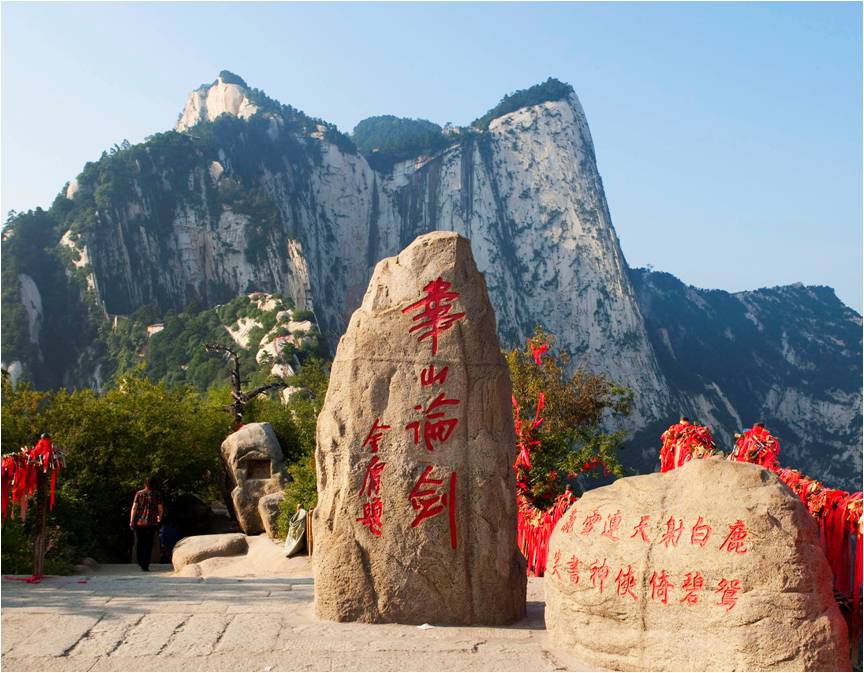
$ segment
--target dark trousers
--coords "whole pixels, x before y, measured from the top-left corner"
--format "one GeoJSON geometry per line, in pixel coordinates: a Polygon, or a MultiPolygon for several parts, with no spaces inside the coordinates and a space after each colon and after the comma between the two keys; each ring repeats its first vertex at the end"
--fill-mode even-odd
{"type": "Polygon", "coordinates": [[[155,534],[158,528],[157,526],[135,526],[137,561],[138,565],[145,571],[149,568],[155,534]]]}

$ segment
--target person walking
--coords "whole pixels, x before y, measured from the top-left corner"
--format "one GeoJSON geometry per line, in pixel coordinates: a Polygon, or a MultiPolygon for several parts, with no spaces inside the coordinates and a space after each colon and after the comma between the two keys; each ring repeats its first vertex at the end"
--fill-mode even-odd
{"type": "Polygon", "coordinates": [[[163,516],[164,510],[162,496],[155,488],[155,478],[149,475],[144,481],[144,488],[135,494],[130,515],[130,528],[134,531],[138,565],[144,571],[148,571],[151,557],[154,538],[163,516]]]}

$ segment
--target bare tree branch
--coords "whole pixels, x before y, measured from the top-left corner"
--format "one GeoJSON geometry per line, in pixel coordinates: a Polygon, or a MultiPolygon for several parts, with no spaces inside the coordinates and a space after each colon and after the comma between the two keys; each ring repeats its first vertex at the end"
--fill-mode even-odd
{"type": "Polygon", "coordinates": [[[237,351],[222,344],[214,343],[207,343],[204,347],[206,352],[224,354],[228,360],[232,360],[231,375],[231,395],[234,402],[222,408],[234,416],[234,429],[242,424],[242,417],[246,404],[261,394],[270,390],[286,388],[288,384],[283,381],[277,381],[266,384],[248,392],[242,392],[242,385],[246,382],[241,379],[240,360],[237,351]]]}

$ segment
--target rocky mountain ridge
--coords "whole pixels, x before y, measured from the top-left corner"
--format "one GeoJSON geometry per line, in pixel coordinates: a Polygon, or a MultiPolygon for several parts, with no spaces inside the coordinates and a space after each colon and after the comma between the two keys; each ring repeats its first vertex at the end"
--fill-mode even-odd
{"type": "MultiPolygon", "coordinates": [[[[86,375],[103,359],[93,315],[127,315],[147,305],[160,315],[196,302],[209,307],[252,291],[277,292],[301,309],[313,310],[326,341],[334,348],[361,299],[376,261],[399,251],[420,234],[439,229],[455,231],[468,237],[497,313],[499,334],[506,345],[521,344],[539,323],[553,333],[579,364],[601,371],[636,392],[633,428],[654,428],[686,407],[724,424],[756,421],[733,404],[712,376],[703,376],[707,392],[682,385],[665,348],[664,325],[655,326],[652,299],[658,290],[655,283],[635,284],[610,219],[586,116],[572,88],[554,80],[509,97],[472,127],[443,129],[440,142],[409,157],[358,152],[351,139],[332,126],[272,100],[226,71],[215,82],[191,92],[174,131],[155,135],[140,145],[122,147],[86,167],[57,200],[38,231],[70,294],[78,293],[92,315],[80,343],[49,366],[38,354],[58,320],[49,306],[36,310],[46,285],[59,285],[56,275],[40,279],[28,261],[5,264],[24,245],[11,240],[30,236],[20,221],[4,230],[4,335],[9,312],[26,319],[28,333],[17,332],[10,348],[4,339],[3,363],[28,372],[42,385],[93,383],[86,375]]],[[[817,419],[807,438],[851,436],[818,399],[807,397],[817,419]]],[[[861,394],[848,374],[838,376],[849,407],[860,416],[861,394]]],[[[774,393],[777,409],[794,403],[779,401],[789,386],[780,379],[774,393]]],[[[653,461],[654,436],[635,463],[653,461]]],[[[861,357],[860,317],[857,341],[846,346],[861,357]]],[[[854,317],[838,313],[837,325],[854,324],[854,317]]],[[[698,291],[686,301],[702,302],[698,291]]],[[[674,320],[664,312],[656,320],[674,320]]]]}
{"type": "Polygon", "coordinates": [[[860,382],[862,378],[861,338],[863,318],[838,299],[831,288],[798,284],[736,293],[688,287],[670,274],[637,269],[630,272],[654,351],[674,394],[674,404],[684,412],[712,426],[715,437],[727,451],[734,443],[733,431],[762,420],[781,440],[781,464],[794,467],[805,466],[827,483],[860,490],[862,420],[860,382]]]}

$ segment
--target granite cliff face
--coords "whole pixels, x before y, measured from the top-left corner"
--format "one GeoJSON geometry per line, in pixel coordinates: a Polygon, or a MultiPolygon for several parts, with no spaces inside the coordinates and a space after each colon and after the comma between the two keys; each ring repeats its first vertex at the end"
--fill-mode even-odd
{"type": "MultiPolygon", "coordinates": [[[[361,300],[376,261],[397,253],[421,233],[448,229],[468,237],[497,314],[499,335],[506,346],[518,345],[541,323],[578,362],[607,374],[636,392],[633,427],[667,423],[687,399],[706,418],[729,411],[721,395],[693,401],[703,390],[679,389],[664,369],[666,355],[650,322],[648,328],[609,215],[585,114],[571,87],[552,81],[509,98],[471,127],[444,129],[436,146],[390,157],[372,150],[361,153],[350,138],[329,124],[274,101],[226,71],[216,81],[191,93],[173,132],[157,134],[141,145],[119,147],[87,166],[52,205],[44,237],[51,260],[81,292],[95,315],[128,315],[147,305],[160,314],[181,310],[193,301],[209,307],[253,290],[280,293],[300,309],[313,309],[322,333],[333,348],[361,300]]],[[[47,368],[40,359],[40,343],[22,334],[3,346],[3,362],[27,373],[41,385],[87,383],[85,373],[99,359],[99,348],[81,344],[47,368]]],[[[16,263],[17,273],[32,276],[34,283],[4,274],[4,314],[25,307],[27,327],[51,329],[51,319],[41,320],[32,298],[43,288],[27,264],[16,263]]],[[[807,405],[817,419],[811,424],[834,432],[836,417],[812,398],[789,400],[789,381],[775,380],[776,406],[807,405]]],[[[4,264],[15,248],[5,240],[26,235],[22,224],[4,232],[4,264]]],[[[755,419],[737,409],[723,418],[748,423],[755,419]]],[[[649,437],[645,455],[656,450],[656,436],[649,437]]],[[[860,415],[860,396],[847,402],[860,415]]]]}

